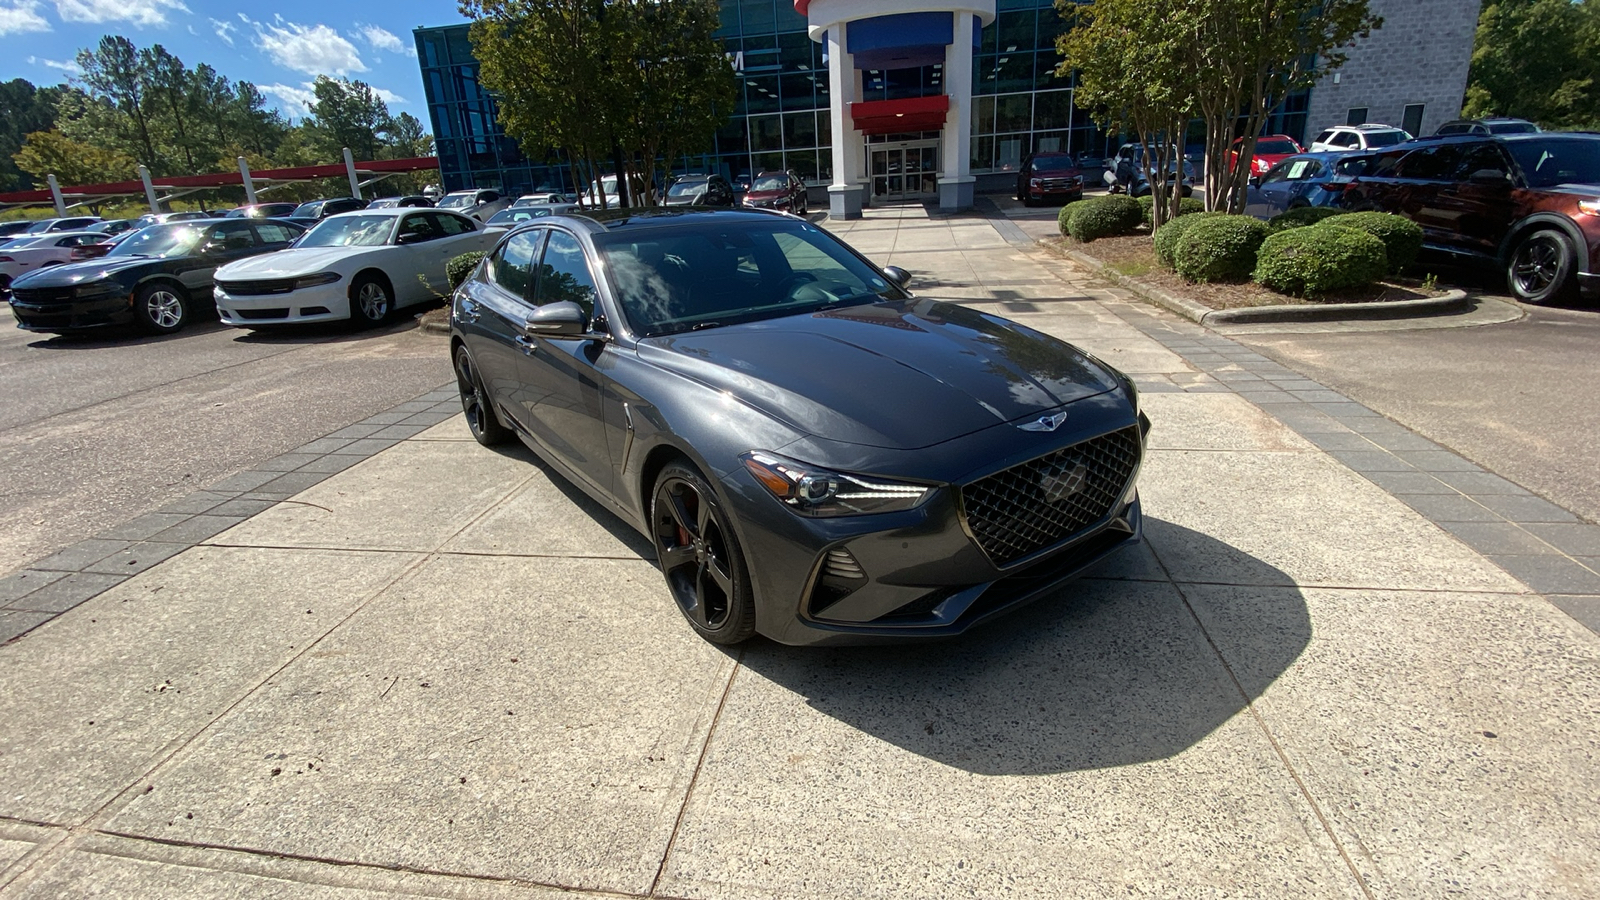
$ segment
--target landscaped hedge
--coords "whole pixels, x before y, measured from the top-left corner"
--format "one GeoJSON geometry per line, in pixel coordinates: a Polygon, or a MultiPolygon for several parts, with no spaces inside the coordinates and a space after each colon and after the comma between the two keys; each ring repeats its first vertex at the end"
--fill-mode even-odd
{"type": "Polygon", "coordinates": [[[1298,207],[1289,210],[1270,219],[1267,224],[1271,232],[1276,232],[1291,228],[1310,226],[1329,218],[1347,214],[1342,210],[1325,207],[1298,207]]]}
{"type": "Polygon", "coordinates": [[[1340,215],[1327,220],[1328,223],[1364,231],[1381,240],[1385,245],[1390,273],[1398,273],[1416,261],[1423,244],[1423,232],[1420,226],[1414,222],[1397,215],[1379,212],[1359,212],[1340,215]]]}
{"type": "Polygon", "coordinates": [[[1068,219],[1069,234],[1075,239],[1085,243],[1102,238],[1133,234],[1142,222],[1142,212],[1136,199],[1124,195],[1108,195],[1073,204],[1075,208],[1068,219]]]}
{"type": "Polygon", "coordinates": [[[1194,214],[1183,216],[1166,223],[1155,233],[1153,242],[1156,255],[1160,264],[1172,269],[1177,245],[1188,229],[1200,221],[1226,215],[1222,212],[1200,212],[1194,214]]]}
{"type": "Polygon", "coordinates": [[[1383,241],[1364,230],[1342,227],[1337,220],[1308,227],[1293,227],[1268,236],[1259,248],[1253,280],[1272,290],[1296,296],[1317,296],[1336,291],[1358,288],[1377,282],[1387,273],[1389,264],[1383,241]]]}
{"type": "MultiPolygon", "coordinates": [[[[1179,202],[1179,216],[1189,215],[1194,213],[1203,212],[1205,208],[1203,202],[1196,198],[1190,197],[1182,197],[1179,202]]],[[[1153,196],[1148,194],[1135,199],[1140,205],[1143,216],[1143,224],[1148,227],[1153,226],[1153,211],[1154,201],[1153,196]]]]}
{"type": "Polygon", "coordinates": [[[1267,225],[1252,217],[1239,215],[1221,215],[1197,221],[1185,230],[1173,250],[1173,267],[1179,275],[1192,282],[1248,281],[1256,267],[1257,252],[1268,235],[1267,225]]]}
{"type": "Polygon", "coordinates": [[[1061,235],[1070,235],[1070,219],[1076,208],[1089,201],[1083,200],[1068,202],[1062,207],[1058,215],[1058,223],[1061,235]]]}
{"type": "Polygon", "coordinates": [[[469,276],[486,254],[480,251],[472,251],[452,258],[447,262],[446,269],[447,278],[451,290],[454,291],[469,276]]]}

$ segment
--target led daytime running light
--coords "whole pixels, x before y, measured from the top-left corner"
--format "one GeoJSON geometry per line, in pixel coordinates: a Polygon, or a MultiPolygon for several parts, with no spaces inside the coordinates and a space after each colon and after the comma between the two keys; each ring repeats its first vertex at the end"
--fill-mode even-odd
{"type": "Polygon", "coordinates": [[[1600,199],[1580,201],[1578,205],[1581,212],[1591,216],[1600,216],[1600,199]]]}
{"type": "Polygon", "coordinates": [[[778,500],[801,514],[811,516],[848,516],[910,509],[922,502],[931,490],[926,486],[872,479],[815,467],[762,452],[744,454],[744,465],[754,478],[778,500]]]}

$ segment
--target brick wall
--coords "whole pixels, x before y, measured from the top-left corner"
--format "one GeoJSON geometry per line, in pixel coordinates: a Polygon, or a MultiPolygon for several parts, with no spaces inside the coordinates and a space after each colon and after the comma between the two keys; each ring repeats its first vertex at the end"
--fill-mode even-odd
{"type": "Polygon", "coordinates": [[[1407,104],[1424,104],[1419,136],[1432,134],[1443,122],[1460,116],[1481,0],[1369,0],[1372,11],[1385,19],[1385,25],[1351,51],[1348,62],[1335,74],[1321,80],[1312,91],[1306,133],[1307,142],[1328,126],[1345,123],[1350,108],[1367,107],[1367,122],[1401,126],[1407,104]]]}

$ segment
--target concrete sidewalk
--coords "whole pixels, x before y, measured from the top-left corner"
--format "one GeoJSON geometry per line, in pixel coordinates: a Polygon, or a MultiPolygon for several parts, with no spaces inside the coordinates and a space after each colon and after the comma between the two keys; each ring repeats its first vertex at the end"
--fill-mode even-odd
{"type": "Polygon", "coordinates": [[[1137,378],[1154,431],[1142,479],[1150,539],[1058,596],[960,640],[933,646],[817,651],[756,642],[729,654],[697,640],[672,607],[643,540],[518,449],[495,453],[470,441],[450,386],[327,438],[0,581],[0,627],[24,632],[0,651],[0,897],[322,898],[635,896],[728,898],[1600,896],[1599,638],[1555,604],[1582,611],[1595,574],[1584,558],[1536,536],[1533,524],[1595,527],[1234,342],[1126,299],[980,217],[934,218],[913,206],[828,225],[877,262],[910,268],[919,294],[951,297],[1076,342],[1137,378]]]}

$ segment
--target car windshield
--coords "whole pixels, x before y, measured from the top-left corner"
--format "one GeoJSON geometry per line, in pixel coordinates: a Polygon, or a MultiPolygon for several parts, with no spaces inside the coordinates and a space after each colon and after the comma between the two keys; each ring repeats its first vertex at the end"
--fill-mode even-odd
{"type": "Polygon", "coordinates": [[[667,196],[672,198],[693,197],[701,196],[707,190],[708,182],[704,180],[696,180],[694,181],[680,181],[672,185],[667,192],[667,196]]]}
{"type": "Polygon", "coordinates": [[[1299,151],[1291,142],[1284,140],[1258,140],[1255,150],[1256,154],[1269,154],[1273,155],[1298,153],[1299,151]]]}
{"type": "Polygon", "coordinates": [[[314,247],[379,246],[385,245],[397,217],[390,215],[340,215],[325,219],[302,236],[295,247],[302,248],[314,247]]]}
{"type": "Polygon", "coordinates": [[[625,316],[635,331],[649,337],[870,303],[905,295],[837,241],[813,226],[779,221],[757,224],[743,220],[606,234],[594,239],[606,263],[625,316]]]}
{"type": "Polygon", "coordinates": [[[1545,140],[1507,141],[1505,145],[1511,152],[1527,179],[1530,187],[1540,188],[1566,184],[1600,184],[1600,139],[1579,139],[1575,140],[1545,140]]]}
{"type": "Polygon", "coordinates": [[[491,217],[486,224],[494,225],[514,224],[552,215],[553,210],[547,207],[522,207],[504,210],[491,217]]]}
{"type": "Polygon", "coordinates": [[[1409,135],[1402,131],[1396,130],[1392,131],[1376,131],[1365,134],[1368,147],[1382,147],[1395,145],[1410,139],[1409,135]]]}
{"type": "Polygon", "coordinates": [[[1068,171],[1077,168],[1071,157],[1052,156],[1050,157],[1036,157],[1033,162],[1034,172],[1039,173],[1051,173],[1068,171]]]}
{"type": "Polygon", "coordinates": [[[1528,122],[1505,122],[1488,124],[1489,131],[1494,134],[1513,134],[1536,133],[1540,132],[1538,126],[1528,122]]]}
{"type": "Polygon", "coordinates": [[[164,257],[187,255],[199,241],[205,229],[187,224],[151,225],[134,233],[118,243],[108,252],[107,256],[127,257],[131,256],[164,257]]]}
{"type": "Polygon", "coordinates": [[[16,250],[39,246],[51,239],[42,237],[24,237],[22,238],[15,238],[4,242],[3,246],[7,249],[16,250]]]}
{"type": "Polygon", "coordinates": [[[475,193],[470,193],[454,194],[448,195],[439,200],[437,207],[446,209],[462,208],[474,205],[475,193]]]}
{"type": "Polygon", "coordinates": [[[782,176],[763,176],[757,178],[750,188],[751,192],[782,191],[788,189],[788,179],[782,176]]]}

